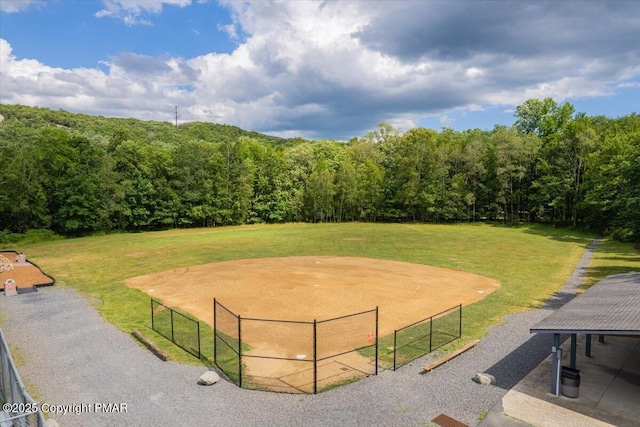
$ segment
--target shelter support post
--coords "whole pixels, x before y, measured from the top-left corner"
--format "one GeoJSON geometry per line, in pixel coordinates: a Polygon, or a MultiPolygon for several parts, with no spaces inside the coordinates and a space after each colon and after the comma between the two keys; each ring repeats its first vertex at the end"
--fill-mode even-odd
{"type": "Polygon", "coordinates": [[[605,340],[604,335],[599,335],[599,342],[601,343],[605,343],[605,340]]]}
{"type": "Polygon", "coordinates": [[[560,390],[560,382],[562,350],[560,347],[560,335],[556,333],[557,334],[553,334],[552,359],[552,374],[551,393],[556,396],[559,396],[560,390]]]}
{"type": "Polygon", "coordinates": [[[576,367],[576,356],[577,338],[577,334],[573,333],[575,334],[571,334],[571,338],[570,359],[570,367],[573,369],[577,368],[576,367]]]}
{"type": "Polygon", "coordinates": [[[591,357],[591,334],[586,334],[585,357],[591,357]]]}

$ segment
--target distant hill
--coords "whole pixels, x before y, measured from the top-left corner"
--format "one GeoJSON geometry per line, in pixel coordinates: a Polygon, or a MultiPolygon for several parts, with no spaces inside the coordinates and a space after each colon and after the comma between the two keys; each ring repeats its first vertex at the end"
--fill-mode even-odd
{"type": "Polygon", "coordinates": [[[274,145],[288,145],[294,141],[300,141],[299,137],[291,140],[268,135],[253,131],[245,130],[235,126],[204,122],[192,122],[181,124],[177,128],[169,122],[147,121],[130,118],[112,118],[73,113],[63,110],[54,110],[46,108],[15,105],[0,104],[0,115],[7,121],[14,119],[35,128],[47,126],[54,126],[91,134],[99,134],[108,138],[118,133],[118,138],[125,139],[131,138],[146,141],[161,141],[175,143],[181,140],[201,140],[209,142],[219,142],[230,139],[234,140],[241,136],[251,137],[262,142],[274,145]]]}

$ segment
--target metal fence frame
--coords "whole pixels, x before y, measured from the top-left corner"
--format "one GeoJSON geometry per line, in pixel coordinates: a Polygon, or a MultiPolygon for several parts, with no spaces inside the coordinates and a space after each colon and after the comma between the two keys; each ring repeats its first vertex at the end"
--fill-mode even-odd
{"type": "Polygon", "coordinates": [[[213,341],[214,363],[220,370],[226,374],[229,379],[237,385],[242,388],[242,374],[241,325],[241,319],[240,315],[237,315],[220,303],[214,298],[213,309],[213,341]],[[219,306],[237,321],[236,331],[238,344],[236,349],[232,343],[227,342],[228,338],[223,335],[233,338],[233,337],[226,334],[218,333],[217,322],[217,308],[219,306]],[[232,375],[229,369],[225,369],[219,362],[218,353],[218,338],[237,356],[238,370],[237,375],[232,375]],[[233,379],[237,377],[237,381],[233,379]]]}
{"type": "MultiPolygon", "coordinates": [[[[333,358],[349,353],[359,351],[371,347],[375,347],[374,370],[373,376],[378,374],[378,308],[325,320],[299,321],[241,317],[223,305],[214,297],[213,306],[213,320],[214,364],[233,382],[240,387],[249,388],[245,380],[243,384],[243,358],[255,358],[291,361],[298,363],[313,363],[313,394],[318,394],[318,363],[333,358]],[[255,322],[264,322],[309,325],[313,335],[313,358],[309,360],[301,360],[292,358],[271,356],[243,354],[242,347],[243,342],[242,333],[242,321],[255,322]],[[333,354],[318,357],[317,351],[318,347],[318,324],[324,324],[357,316],[375,313],[375,336],[371,345],[359,347],[333,354]],[[231,337],[238,341],[237,344],[228,342],[229,334],[225,333],[219,333],[218,322],[218,307],[222,308],[232,317],[237,320],[237,337],[231,337]],[[238,372],[229,372],[221,362],[219,358],[218,343],[226,345],[237,357],[238,372]]],[[[301,388],[299,392],[306,393],[301,388]]]]}
{"type": "MultiPolygon", "coordinates": [[[[393,370],[403,366],[418,358],[423,356],[461,337],[462,333],[462,304],[459,305],[446,310],[418,321],[399,329],[394,330],[393,353],[393,370]],[[402,364],[397,364],[397,358],[398,348],[397,344],[398,333],[427,322],[429,322],[429,333],[419,338],[424,338],[428,336],[428,349],[412,358],[403,362],[402,364]],[[458,317],[457,327],[458,325],[457,335],[450,335],[453,337],[450,340],[440,343],[434,347],[433,345],[434,327],[433,328],[434,321],[447,315],[455,313],[456,308],[457,309],[458,317]]],[[[411,343],[418,341],[417,339],[411,343]]]]}
{"type": "Polygon", "coordinates": [[[200,359],[202,354],[201,351],[200,322],[185,315],[158,301],[151,298],[151,319],[152,329],[161,335],[170,340],[176,345],[192,355],[200,359]],[[195,326],[196,336],[190,339],[196,338],[197,342],[197,352],[178,342],[182,340],[176,340],[176,330],[175,332],[176,314],[178,319],[183,319],[196,325],[195,326]],[[155,312],[154,305],[161,306],[170,311],[170,320],[171,330],[170,334],[165,335],[160,329],[156,329],[155,312]]]}
{"type": "Polygon", "coordinates": [[[5,419],[0,419],[0,424],[5,425],[18,425],[28,427],[46,427],[46,420],[39,404],[34,401],[27,392],[22,382],[17,369],[13,361],[6,340],[0,328],[0,399],[2,403],[19,404],[37,407],[37,412],[22,413],[18,413],[5,419]]]}
{"type": "MultiPolygon", "coordinates": [[[[391,352],[380,353],[380,345],[393,337],[393,347],[388,347],[393,353],[393,371],[411,362],[462,337],[462,303],[401,328],[394,330],[393,336],[388,335],[380,339],[378,329],[378,308],[325,320],[299,321],[241,317],[223,305],[214,297],[213,304],[213,335],[214,349],[213,362],[229,379],[241,388],[273,390],[279,386],[273,385],[257,387],[243,376],[243,363],[249,358],[272,359],[300,363],[313,363],[313,388],[311,392],[288,384],[281,378],[263,376],[263,378],[279,381],[297,390],[287,392],[318,393],[318,363],[330,359],[349,353],[364,351],[365,357],[371,357],[375,371],[370,373],[351,367],[365,376],[378,374],[381,360],[387,356],[391,356],[391,352]],[[313,358],[303,360],[286,357],[250,354],[246,354],[242,344],[249,344],[243,336],[243,322],[266,322],[286,324],[308,325],[313,344],[313,358]],[[318,350],[319,325],[361,315],[364,315],[375,312],[375,335],[371,344],[335,353],[319,355],[318,350]],[[404,344],[399,344],[401,333],[415,327],[418,337],[412,337],[404,344]],[[398,363],[398,356],[404,347],[412,347],[408,357],[398,363]],[[224,320],[226,331],[222,331],[219,324],[220,310],[224,310],[226,318],[224,320]],[[421,326],[427,331],[420,331],[421,326]]],[[[309,382],[303,387],[308,388],[309,382]]],[[[388,358],[386,363],[392,362],[388,358]]]]}

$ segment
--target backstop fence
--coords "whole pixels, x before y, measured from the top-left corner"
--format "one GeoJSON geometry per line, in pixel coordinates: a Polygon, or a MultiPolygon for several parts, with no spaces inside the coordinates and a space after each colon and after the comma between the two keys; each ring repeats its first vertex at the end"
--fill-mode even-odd
{"type": "Polygon", "coordinates": [[[461,337],[462,331],[462,304],[396,330],[392,336],[384,337],[381,341],[381,347],[387,350],[380,356],[382,364],[386,367],[392,367],[394,371],[398,368],[443,346],[461,337]]]}
{"type": "MultiPolygon", "coordinates": [[[[403,327],[384,337],[378,337],[378,308],[325,320],[302,321],[241,317],[215,299],[213,305],[213,362],[231,381],[242,388],[291,393],[303,393],[312,394],[372,375],[377,375],[379,369],[397,369],[461,337],[462,333],[462,304],[403,327]]],[[[169,339],[177,345],[198,358],[202,358],[199,322],[151,298],[151,311],[152,329],[169,339]]]]}
{"type": "Polygon", "coordinates": [[[5,426],[32,427],[46,427],[46,422],[43,413],[40,407],[29,395],[26,391],[11,356],[9,349],[1,329],[0,331],[0,402],[2,406],[0,413],[0,425],[5,426]]]}
{"type": "Polygon", "coordinates": [[[267,319],[241,317],[214,299],[214,362],[228,378],[242,388],[256,389],[290,393],[305,393],[312,394],[377,373],[378,309],[370,310],[326,320],[300,321],[267,319]]]}
{"type": "Polygon", "coordinates": [[[151,298],[151,315],[152,329],[171,341],[175,344],[196,357],[201,358],[200,326],[199,321],[191,318],[151,298]]]}

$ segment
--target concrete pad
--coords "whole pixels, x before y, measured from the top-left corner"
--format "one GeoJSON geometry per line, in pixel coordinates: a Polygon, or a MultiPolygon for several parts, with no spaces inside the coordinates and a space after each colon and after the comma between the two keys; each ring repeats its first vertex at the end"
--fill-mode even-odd
{"type": "MultiPolygon", "coordinates": [[[[592,358],[584,357],[584,336],[579,336],[576,368],[580,370],[581,380],[578,398],[551,395],[551,357],[546,358],[542,363],[508,392],[502,399],[502,405],[499,409],[503,419],[511,417],[533,426],[561,426],[565,427],[580,426],[602,427],[612,425],[620,427],[637,427],[640,422],[640,340],[635,338],[607,336],[604,344],[592,340],[592,358]]],[[[502,426],[493,413],[480,424],[484,426],[502,426]]],[[[569,366],[569,340],[563,344],[563,365],[569,366]]]]}
{"type": "Polygon", "coordinates": [[[514,390],[511,390],[503,399],[503,409],[505,414],[522,421],[535,426],[546,427],[555,427],[559,426],[568,427],[581,427],[585,426],[598,427],[615,427],[615,425],[600,421],[579,413],[545,401],[514,390]]]}

